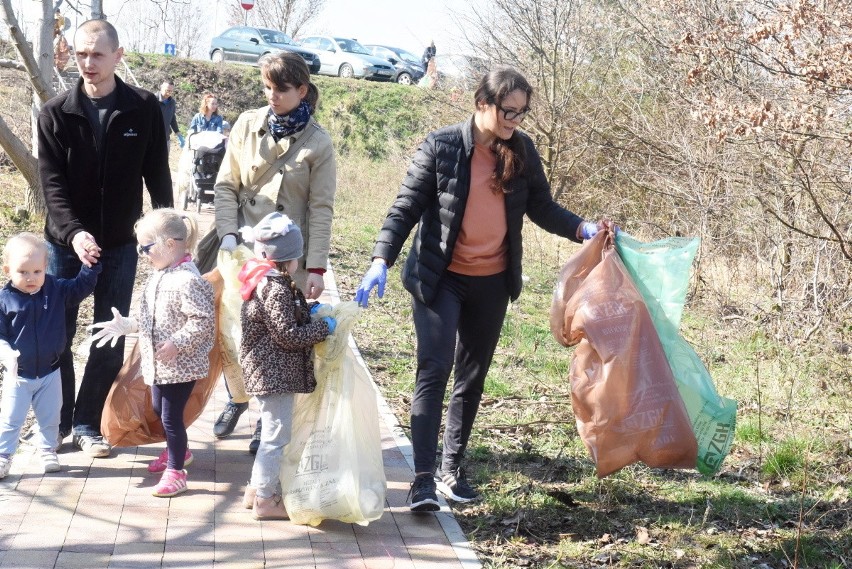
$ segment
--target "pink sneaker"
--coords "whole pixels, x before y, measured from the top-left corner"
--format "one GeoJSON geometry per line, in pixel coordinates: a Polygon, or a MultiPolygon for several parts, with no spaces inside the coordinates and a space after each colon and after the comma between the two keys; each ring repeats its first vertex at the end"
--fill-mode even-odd
{"type": "Polygon", "coordinates": [[[186,491],[187,489],[187,474],[185,470],[178,470],[167,468],[163,473],[160,481],[155,487],[152,494],[157,497],[171,497],[186,491]]]}
{"type": "MultiPolygon", "coordinates": [[[[167,467],[168,457],[168,449],[164,449],[157,459],[153,460],[148,466],[147,468],[150,473],[157,473],[165,471],[167,467]]],[[[184,467],[185,467],[191,464],[194,458],[190,450],[188,448],[185,455],[184,467]]]]}

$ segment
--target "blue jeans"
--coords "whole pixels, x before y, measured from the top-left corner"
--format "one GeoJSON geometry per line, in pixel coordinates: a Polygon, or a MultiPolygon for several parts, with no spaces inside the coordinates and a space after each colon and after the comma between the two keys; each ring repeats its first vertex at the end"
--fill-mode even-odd
{"type": "MultiPolygon", "coordinates": [[[[113,348],[108,344],[100,348],[91,347],[75,403],[75,376],[71,346],[77,327],[79,304],[66,308],[66,328],[67,338],[66,349],[60,357],[63,402],[60,420],[60,430],[67,431],[73,427],[73,435],[98,436],[104,404],[115,377],[123,364],[125,342],[122,336],[113,348]]],[[[94,313],[92,322],[102,322],[112,320],[111,307],[116,307],[122,315],[127,316],[130,308],[138,258],[134,243],[103,250],[99,261],[103,266],[94,293],[94,313]]],[[[82,264],[72,248],[48,243],[50,256],[47,272],[61,278],[74,278],[78,273],[82,264]]]]}
{"type": "Polygon", "coordinates": [[[481,399],[485,381],[499,338],[509,299],[506,272],[490,276],[467,276],[447,271],[439,282],[435,298],[429,306],[413,298],[413,317],[417,341],[417,367],[415,388],[411,408],[411,439],[416,473],[432,472],[435,466],[443,403],[451,371],[455,376],[446,414],[441,470],[451,470],[461,465],[481,399]]]}
{"type": "Polygon", "coordinates": [[[42,452],[54,450],[57,444],[59,417],[59,410],[61,405],[60,372],[57,370],[42,377],[32,379],[4,377],[2,398],[0,402],[0,455],[13,455],[17,449],[20,432],[24,424],[30,406],[32,406],[39,427],[36,445],[42,452]]]}

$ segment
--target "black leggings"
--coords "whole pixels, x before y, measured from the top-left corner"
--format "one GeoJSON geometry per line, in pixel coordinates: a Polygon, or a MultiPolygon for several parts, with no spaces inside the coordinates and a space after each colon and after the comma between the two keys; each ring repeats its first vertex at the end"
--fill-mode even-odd
{"type": "Polygon", "coordinates": [[[417,473],[434,471],[441,420],[443,400],[450,374],[455,364],[455,375],[453,389],[449,402],[443,444],[442,469],[450,471],[461,464],[483,392],[485,379],[499,338],[509,299],[506,273],[483,277],[474,277],[446,272],[439,283],[435,299],[429,306],[413,300],[413,315],[417,339],[417,376],[411,411],[411,428],[415,469],[417,473]]]}
{"type": "Polygon", "coordinates": [[[196,382],[197,381],[156,385],[152,385],[152,402],[154,411],[161,420],[166,438],[168,453],[168,460],[167,467],[179,470],[183,470],[188,438],[183,419],[184,410],[196,382]]]}

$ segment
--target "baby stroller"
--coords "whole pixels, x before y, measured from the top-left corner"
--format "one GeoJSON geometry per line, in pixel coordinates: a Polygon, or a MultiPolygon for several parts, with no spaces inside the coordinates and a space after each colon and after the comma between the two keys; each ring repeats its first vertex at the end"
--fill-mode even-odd
{"type": "Polygon", "coordinates": [[[191,178],[188,188],[183,194],[183,210],[188,209],[190,203],[194,203],[197,213],[201,211],[202,204],[214,202],[214,186],[218,171],[224,158],[226,137],[216,131],[190,132],[185,143],[192,154],[191,178]]]}

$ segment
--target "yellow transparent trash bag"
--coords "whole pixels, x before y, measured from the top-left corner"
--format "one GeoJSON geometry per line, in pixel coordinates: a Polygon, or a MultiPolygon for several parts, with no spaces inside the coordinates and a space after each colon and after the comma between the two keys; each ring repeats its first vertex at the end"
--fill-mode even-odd
{"type": "Polygon", "coordinates": [[[349,342],[349,333],[361,310],[355,302],[343,302],[330,309],[323,307],[314,317],[333,316],[337,321],[336,332],[315,347],[315,369],[317,387],[313,393],[295,395],[292,437],[284,452],[280,474],[285,505],[292,523],[317,525],[326,518],[363,525],[380,518],[384,510],[386,489],[376,389],[366,369],[349,342]]]}
{"type": "Polygon", "coordinates": [[[223,279],[223,289],[220,305],[220,318],[219,345],[221,349],[222,370],[227,384],[230,395],[234,403],[240,403],[249,402],[250,396],[246,393],[242,368],[239,362],[239,355],[241,340],[241,312],[243,301],[239,291],[241,284],[237,276],[245,262],[254,257],[253,251],[244,245],[240,245],[233,252],[219,251],[217,257],[217,268],[223,279]]]}

